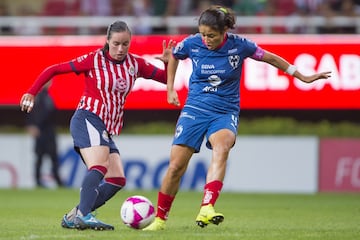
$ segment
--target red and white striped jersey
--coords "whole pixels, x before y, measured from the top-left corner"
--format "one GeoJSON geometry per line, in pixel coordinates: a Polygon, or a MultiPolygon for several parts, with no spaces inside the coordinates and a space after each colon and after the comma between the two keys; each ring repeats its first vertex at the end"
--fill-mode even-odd
{"type": "Polygon", "coordinates": [[[83,73],[85,77],[85,88],[79,103],[77,109],[82,109],[90,111],[99,116],[103,121],[109,133],[114,135],[118,135],[122,129],[125,99],[133,87],[136,79],[140,77],[147,79],[152,79],[166,84],[166,74],[165,70],[160,69],[149,63],[144,59],[139,56],[129,53],[123,61],[117,61],[111,58],[108,52],[104,52],[101,48],[68,62],[51,66],[42,72],[28,92],[35,95],[41,87],[55,75],[71,72],[79,74],[83,73]]]}
{"type": "MultiPolygon", "coordinates": [[[[100,50],[80,57],[71,62],[75,72],[84,72],[85,76],[85,88],[77,109],[84,109],[93,112],[101,118],[110,134],[119,134],[123,125],[123,112],[126,98],[133,87],[136,79],[139,77],[148,78],[153,78],[158,69],[154,66],[147,63],[144,59],[132,54],[128,54],[126,58],[121,62],[112,60],[107,54],[100,50]]],[[[165,79],[157,79],[161,80],[165,79]]]]}

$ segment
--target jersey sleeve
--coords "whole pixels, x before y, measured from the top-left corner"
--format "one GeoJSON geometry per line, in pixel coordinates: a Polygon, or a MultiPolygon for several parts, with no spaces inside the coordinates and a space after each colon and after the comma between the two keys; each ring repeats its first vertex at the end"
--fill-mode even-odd
{"type": "Polygon", "coordinates": [[[255,60],[262,60],[263,56],[264,56],[265,52],[261,47],[257,47],[257,48],[254,54],[251,56],[250,57],[255,60]]]}
{"type": "Polygon", "coordinates": [[[193,37],[194,36],[189,36],[177,44],[175,48],[173,50],[173,54],[174,58],[182,60],[187,58],[189,57],[188,50],[189,43],[193,37]]]}
{"type": "Polygon", "coordinates": [[[48,67],[44,70],[43,70],[30,88],[29,87],[28,93],[35,95],[39,92],[43,85],[44,85],[54,77],[54,76],[67,73],[74,72],[79,75],[82,72],[88,71],[92,66],[93,53],[90,53],[76,58],[68,62],[65,62],[53,65],[48,67]]]}
{"type": "Polygon", "coordinates": [[[94,63],[93,62],[95,54],[95,52],[91,52],[91,53],[86,54],[78,57],[72,60],[70,63],[72,70],[77,74],[81,74],[81,73],[89,71],[93,66],[94,63]]]}
{"type": "Polygon", "coordinates": [[[146,60],[138,56],[136,56],[136,59],[138,63],[138,76],[136,77],[142,77],[146,79],[152,79],[159,82],[164,83],[166,83],[166,74],[167,64],[165,64],[165,70],[163,70],[146,61],[146,60]]]}
{"type": "Polygon", "coordinates": [[[244,46],[245,44],[244,52],[245,50],[245,56],[247,57],[251,57],[255,55],[258,48],[257,44],[254,42],[250,40],[244,38],[242,39],[244,46]]]}
{"type": "Polygon", "coordinates": [[[71,67],[70,62],[63,62],[65,63],[61,63],[50,66],[43,70],[33,84],[29,89],[27,92],[33,95],[35,95],[39,92],[42,87],[43,86],[55,76],[61,74],[72,72],[72,68],[71,67]]]}

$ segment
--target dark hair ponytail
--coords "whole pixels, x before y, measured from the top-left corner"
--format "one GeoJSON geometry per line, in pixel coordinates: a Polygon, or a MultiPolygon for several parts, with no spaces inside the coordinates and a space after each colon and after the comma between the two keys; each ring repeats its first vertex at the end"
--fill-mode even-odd
{"type": "MultiPolygon", "coordinates": [[[[129,33],[131,37],[131,32],[128,26],[125,22],[121,21],[116,21],[114,22],[108,26],[107,31],[107,35],[106,37],[108,41],[110,39],[113,32],[129,32],[129,33]]],[[[106,42],[103,47],[104,52],[109,50],[109,46],[107,42],[106,42]]]]}
{"type": "Polygon", "coordinates": [[[219,5],[214,5],[209,8],[201,13],[198,23],[198,25],[204,25],[209,26],[215,30],[220,32],[222,33],[226,31],[228,29],[234,29],[235,21],[235,16],[234,12],[230,9],[219,5]]]}

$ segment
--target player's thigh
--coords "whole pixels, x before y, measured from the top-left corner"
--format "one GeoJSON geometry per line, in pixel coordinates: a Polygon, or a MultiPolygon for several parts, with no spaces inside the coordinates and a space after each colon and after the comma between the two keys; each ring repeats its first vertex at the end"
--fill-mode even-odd
{"type": "Polygon", "coordinates": [[[207,139],[207,143],[206,144],[208,148],[212,149],[216,146],[218,147],[230,149],[235,143],[237,134],[238,124],[238,116],[233,114],[222,114],[214,117],[212,122],[211,122],[210,126],[206,135],[207,139]]]}
{"type": "Polygon", "coordinates": [[[71,119],[70,126],[70,131],[73,138],[74,144],[75,149],[82,149],[94,147],[99,146],[106,146],[111,149],[112,140],[111,142],[111,136],[108,132],[104,123],[98,116],[91,112],[84,110],[77,110],[71,119]]]}
{"type": "Polygon", "coordinates": [[[230,150],[233,146],[234,145],[236,140],[236,136],[233,131],[225,128],[217,131],[210,135],[209,140],[209,141],[211,145],[214,150],[218,150],[226,152],[230,150]]]}
{"type": "Polygon", "coordinates": [[[109,164],[109,147],[105,146],[91,146],[93,147],[82,148],[80,149],[80,153],[82,157],[82,158],[86,165],[88,169],[94,166],[99,165],[103,166],[107,168],[108,168],[109,164]]]}

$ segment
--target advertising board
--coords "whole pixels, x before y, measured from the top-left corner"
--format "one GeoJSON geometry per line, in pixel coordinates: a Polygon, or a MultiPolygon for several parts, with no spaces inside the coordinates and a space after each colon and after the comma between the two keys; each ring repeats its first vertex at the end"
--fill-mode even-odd
{"type": "MultiPolygon", "coordinates": [[[[252,137],[238,137],[237,142],[232,150],[228,160],[227,173],[224,182],[224,191],[243,192],[311,193],[317,192],[318,180],[318,162],[317,153],[318,139],[314,137],[252,137]],[[307,149],[307,151],[299,151],[299,149],[307,149]]],[[[127,179],[126,189],[159,189],[161,183],[169,162],[169,154],[172,140],[172,136],[158,135],[125,135],[113,138],[119,148],[124,165],[124,169],[127,179]]],[[[34,161],[35,157],[32,151],[32,139],[26,135],[0,134],[0,151],[3,153],[0,158],[0,188],[31,188],[35,186],[34,175],[34,161]]],[[[59,161],[61,178],[68,187],[80,187],[87,170],[79,156],[73,149],[73,143],[70,135],[62,134],[59,138],[59,161]]],[[[207,169],[211,160],[211,152],[203,144],[201,152],[193,155],[186,172],[181,181],[181,189],[202,191],[205,182],[207,169]]],[[[42,171],[43,183],[50,188],[56,186],[51,173],[51,166],[45,157],[42,171]]]]}
{"type": "MultiPolygon", "coordinates": [[[[332,71],[332,77],[326,80],[322,80],[311,84],[305,84],[267,64],[248,59],[244,62],[241,83],[241,108],[246,109],[360,109],[360,102],[358,98],[360,87],[360,36],[356,35],[346,36],[320,35],[248,35],[247,38],[254,41],[263,48],[281,56],[297,66],[299,70],[305,74],[311,74],[322,71],[332,71]]],[[[105,37],[99,36],[54,36],[24,37],[15,36],[11,37],[0,37],[1,67],[3,69],[1,78],[2,86],[0,90],[0,105],[17,105],[21,96],[29,87],[43,69],[50,65],[70,60],[101,47],[105,42],[105,37]]],[[[139,79],[135,85],[133,91],[129,96],[126,105],[126,109],[174,109],[166,100],[166,89],[164,85],[150,80],[139,79]]],[[[83,90],[83,76],[72,73],[55,77],[51,89],[57,105],[61,109],[75,109],[83,90]]],[[[148,36],[133,36],[130,51],[144,57],[150,62],[162,68],[163,64],[155,58],[162,50],[162,41],[172,39],[179,42],[186,36],[180,35],[150,35],[148,36]]],[[[191,73],[192,68],[190,60],[185,60],[180,62],[176,77],[175,86],[183,105],[185,100],[188,87],[188,79],[191,73]]]]}
{"type": "Polygon", "coordinates": [[[319,174],[319,190],[325,192],[360,192],[360,139],[343,139],[329,138],[320,140],[320,154],[319,159],[320,163],[319,174]]]}

